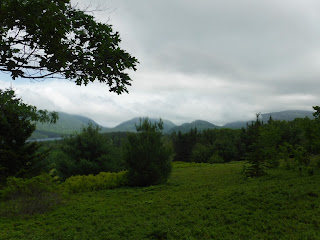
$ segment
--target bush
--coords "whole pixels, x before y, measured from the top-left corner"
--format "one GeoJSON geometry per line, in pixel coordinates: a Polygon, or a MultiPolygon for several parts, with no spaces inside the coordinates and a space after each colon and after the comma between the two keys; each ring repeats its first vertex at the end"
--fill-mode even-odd
{"type": "Polygon", "coordinates": [[[194,162],[201,163],[205,163],[209,162],[210,157],[212,154],[213,150],[211,145],[206,145],[199,143],[197,143],[193,148],[191,155],[191,161],[194,162]]]}
{"type": "Polygon", "coordinates": [[[135,127],[139,133],[128,135],[127,143],[125,145],[125,159],[127,163],[128,171],[129,184],[137,186],[145,186],[163,183],[166,182],[170,175],[172,167],[171,165],[172,149],[169,144],[165,144],[162,137],[163,121],[153,124],[147,119],[140,120],[140,125],[135,127]]]}
{"type": "Polygon", "coordinates": [[[46,174],[44,174],[28,179],[19,178],[13,177],[8,177],[6,185],[0,192],[0,197],[2,206],[3,205],[2,209],[1,214],[6,215],[15,215],[20,214],[24,215],[26,214],[31,215],[37,213],[43,213],[47,211],[57,204],[61,202],[61,196],[59,192],[59,188],[57,183],[53,181],[50,175],[46,174]]]}
{"type": "Polygon", "coordinates": [[[223,163],[225,162],[223,158],[216,152],[209,158],[208,164],[209,163],[223,163]]]}
{"type": "Polygon", "coordinates": [[[313,163],[316,168],[320,168],[320,155],[317,155],[313,156],[313,160],[312,158],[313,163]]]}
{"type": "Polygon", "coordinates": [[[77,175],[78,176],[73,176],[67,179],[66,180],[64,184],[65,190],[69,193],[74,193],[92,191],[104,190],[111,189],[127,185],[128,184],[127,175],[127,171],[120,171],[122,172],[114,173],[106,172],[102,172],[95,176],[91,174],[87,176],[83,176],[77,175]]]}
{"type": "Polygon", "coordinates": [[[112,144],[112,141],[105,136],[99,133],[100,127],[89,124],[88,126],[83,128],[81,132],[68,137],[63,140],[62,153],[56,155],[60,157],[56,167],[60,176],[64,179],[74,175],[82,175],[97,174],[101,172],[116,172],[125,170],[121,150],[112,144]]]}
{"type": "Polygon", "coordinates": [[[282,166],[287,169],[297,169],[301,172],[305,169],[310,165],[310,156],[306,149],[304,147],[298,146],[297,148],[287,143],[285,143],[279,147],[280,151],[279,152],[279,156],[282,162],[282,166]]]}

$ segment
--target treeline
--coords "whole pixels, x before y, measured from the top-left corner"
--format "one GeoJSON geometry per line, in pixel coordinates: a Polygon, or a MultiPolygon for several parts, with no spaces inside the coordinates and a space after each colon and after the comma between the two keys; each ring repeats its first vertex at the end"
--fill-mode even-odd
{"type": "MultiPolygon", "coordinates": [[[[245,160],[258,168],[254,171],[258,171],[252,175],[262,175],[265,168],[273,168],[281,166],[288,168],[296,168],[308,166],[310,156],[320,154],[320,122],[318,119],[312,120],[308,118],[298,118],[293,121],[283,121],[270,119],[266,122],[262,122],[258,115],[256,121],[252,121],[246,128],[238,129],[211,129],[200,131],[196,129],[192,129],[187,133],[175,132],[170,135],[161,135],[162,143],[173,150],[172,160],[177,161],[203,163],[226,163],[232,161],[241,161],[245,160]]],[[[71,176],[78,175],[98,174],[100,172],[116,172],[129,169],[124,155],[127,148],[128,136],[136,135],[132,133],[108,133],[100,134],[97,126],[88,125],[79,133],[74,134],[59,141],[43,143],[42,151],[51,151],[45,159],[47,171],[51,169],[55,169],[56,173],[60,178],[65,179],[71,176]]],[[[148,153],[152,153],[152,149],[144,149],[148,153]]],[[[143,161],[137,155],[135,161],[143,161]]],[[[134,148],[138,149],[139,146],[133,143],[134,148]]],[[[142,138],[140,142],[145,142],[142,138]]],[[[148,162],[146,158],[143,162],[148,162]]]]}
{"type": "Polygon", "coordinates": [[[220,163],[237,160],[241,160],[241,147],[242,145],[240,141],[241,130],[223,129],[210,129],[200,132],[195,128],[186,133],[174,132],[171,136],[175,154],[174,161],[196,162],[203,163],[220,163]]]}
{"type": "Polygon", "coordinates": [[[161,120],[157,123],[153,124],[147,119],[141,119],[140,125],[137,126],[137,133],[100,133],[100,127],[92,124],[83,127],[81,131],[75,133],[60,140],[44,142],[40,143],[39,153],[47,153],[45,157],[41,160],[42,164],[42,171],[50,173],[55,178],[64,181],[72,176],[83,175],[97,175],[102,172],[110,172],[114,173],[124,171],[128,171],[128,185],[143,186],[165,182],[170,175],[172,158],[173,154],[171,145],[167,143],[162,133],[162,128],[163,124],[161,120]]]}
{"type": "MultiPolygon", "coordinates": [[[[179,132],[171,134],[175,154],[174,161],[179,161],[209,163],[222,163],[232,161],[247,160],[251,165],[248,169],[248,175],[258,176],[264,174],[264,168],[270,168],[277,167],[281,164],[288,168],[296,167],[301,168],[309,164],[310,155],[320,154],[320,123],[319,118],[312,120],[308,118],[298,118],[293,121],[282,121],[270,119],[265,123],[261,121],[258,113],[256,120],[247,125],[247,127],[240,130],[224,129],[214,129],[198,132],[197,129],[192,129],[186,133],[179,132]]],[[[317,118],[317,111],[315,115],[317,118]]]]}
{"type": "Polygon", "coordinates": [[[27,140],[35,130],[35,122],[48,122],[55,123],[58,117],[57,112],[50,113],[24,103],[20,98],[16,97],[13,89],[0,90],[0,215],[4,213],[2,209],[8,210],[7,214],[30,213],[43,212],[58,202],[62,195],[60,191],[70,193],[107,189],[123,186],[147,186],[166,182],[171,172],[172,148],[162,136],[163,122],[152,123],[147,119],[141,119],[140,124],[136,126],[137,133],[125,135],[118,134],[109,136],[100,133],[100,128],[92,124],[83,127],[82,132],[75,133],[58,141],[47,143],[31,142],[27,140]]]}
{"type": "MultiPolygon", "coordinates": [[[[24,203],[31,203],[25,208],[27,212],[43,211],[51,202],[53,196],[57,194],[59,189],[70,193],[113,188],[123,186],[145,186],[163,183],[167,181],[170,175],[173,161],[179,161],[203,163],[223,163],[244,160],[248,162],[247,166],[244,170],[245,176],[254,177],[264,175],[267,168],[275,168],[281,166],[290,169],[294,168],[300,171],[307,170],[309,174],[313,174],[314,168],[310,164],[312,155],[320,154],[320,107],[315,107],[315,121],[307,118],[290,121],[274,121],[271,117],[267,123],[261,121],[258,114],[256,120],[241,130],[223,129],[205,130],[201,132],[193,129],[186,133],[179,132],[168,135],[163,135],[163,121],[152,123],[147,119],[142,119],[137,128],[137,133],[119,133],[101,134],[99,127],[91,124],[84,126],[82,130],[60,140],[46,143],[28,142],[27,140],[35,129],[35,122],[56,122],[57,114],[39,110],[35,107],[24,103],[17,97],[11,88],[0,92],[0,200],[13,202],[13,211],[22,208],[24,203]],[[42,199],[41,203],[34,203],[38,199],[42,199]],[[35,211],[34,206],[41,207],[35,211]]],[[[317,164],[320,168],[320,159],[317,164]]]]}

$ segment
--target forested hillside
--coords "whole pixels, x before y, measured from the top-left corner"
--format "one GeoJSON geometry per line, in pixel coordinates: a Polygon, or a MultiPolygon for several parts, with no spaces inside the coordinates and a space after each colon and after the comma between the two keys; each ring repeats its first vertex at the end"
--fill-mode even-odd
{"type": "Polygon", "coordinates": [[[58,121],[54,124],[50,123],[37,123],[36,126],[36,131],[32,134],[31,139],[44,138],[51,137],[55,137],[72,134],[76,131],[80,131],[83,126],[87,126],[90,123],[97,125],[98,125],[96,122],[89,118],[83,116],[59,112],[59,117],[58,121]]]}
{"type": "MultiPolygon", "coordinates": [[[[98,125],[95,121],[89,118],[83,116],[64,113],[59,112],[59,118],[56,124],[44,123],[37,123],[37,127],[35,132],[32,135],[30,139],[53,138],[61,136],[68,135],[76,131],[80,131],[82,127],[87,125],[88,123],[92,123],[98,125]]],[[[197,120],[190,123],[185,123],[178,126],[169,120],[163,119],[164,126],[163,133],[168,134],[174,132],[180,132],[185,133],[195,128],[199,131],[210,129],[229,128],[234,129],[238,129],[245,128],[247,124],[255,120],[247,121],[243,121],[228,123],[221,127],[204,120],[197,120]]],[[[303,111],[297,110],[293,111],[292,110],[288,111],[276,112],[261,114],[260,119],[266,123],[271,115],[274,120],[282,120],[291,121],[297,118],[303,118],[307,117],[313,119],[313,111],[303,111]]],[[[140,118],[138,117],[121,123],[115,127],[112,128],[101,126],[101,132],[136,132],[136,125],[139,124],[140,118]]],[[[150,119],[154,123],[160,119],[150,119]]]]}
{"type": "Polygon", "coordinates": [[[185,123],[179,126],[174,127],[170,129],[170,132],[179,132],[179,131],[183,133],[189,132],[190,130],[195,128],[200,131],[208,129],[216,129],[220,128],[220,127],[213,124],[209,122],[201,120],[197,120],[190,123],[185,123]]]}
{"type": "MultiPolygon", "coordinates": [[[[136,124],[137,126],[140,122],[141,119],[143,119],[138,117],[124,122],[120,124],[113,128],[103,128],[102,132],[136,132],[136,124]]],[[[163,119],[163,131],[164,133],[168,133],[172,128],[176,126],[174,123],[168,120],[163,119]]],[[[149,120],[153,123],[154,123],[160,120],[151,118],[149,120]]]]}

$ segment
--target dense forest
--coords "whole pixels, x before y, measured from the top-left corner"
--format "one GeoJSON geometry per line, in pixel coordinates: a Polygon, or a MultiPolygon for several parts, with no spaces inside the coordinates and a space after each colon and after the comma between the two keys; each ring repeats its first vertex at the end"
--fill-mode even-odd
{"type": "MultiPolygon", "coordinates": [[[[307,118],[298,118],[292,121],[282,121],[270,119],[265,123],[259,119],[259,114],[257,114],[257,119],[240,130],[224,129],[219,129],[205,130],[199,133],[196,128],[187,133],[183,134],[181,132],[173,133],[171,137],[175,151],[174,161],[181,161],[211,163],[223,163],[233,161],[245,160],[256,167],[256,171],[260,171],[260,174],[264,173],[264,169],[271,168],[275,168],[280,166],[288,168],[297,168],[301,170],[309,166],[311,155],[316,155],[320,153],[320,127],[318,119],[314,120],[307,118]]],[[[257,173],[252,172],[247,174],[260,175],[257,173]]]]}

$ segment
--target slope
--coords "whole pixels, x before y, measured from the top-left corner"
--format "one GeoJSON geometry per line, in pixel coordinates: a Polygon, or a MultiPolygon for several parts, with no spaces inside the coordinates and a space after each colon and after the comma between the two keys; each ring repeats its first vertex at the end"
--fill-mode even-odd
{"type": "Polygon", "coordinates": [[[91,123],[95,125],[99,125],[96,122],[91,119],[87,117],[59,112],[59,117],[58,121],[54,124],[46,123],[37,123],[36,128],[36,130],[32,135],[30,139],[48,138],[52,137],[56,137],[70,134],[76,131],[79,131],[82,127],[88,125],[86,124],[91,123]]]}
{"type": "Polygon", "coordinates": [[[199,131],[201,131],[207,129],[215,129],[220,128],[220,127],[209,122],[202,120],[197,120],[190,123],[185,123],[179,126],[177,126],[173,128],[171,128],[170,132],[177,132],[179,131],[183,133],[189,132],[190,130],[195,128],[199,131]]]}

